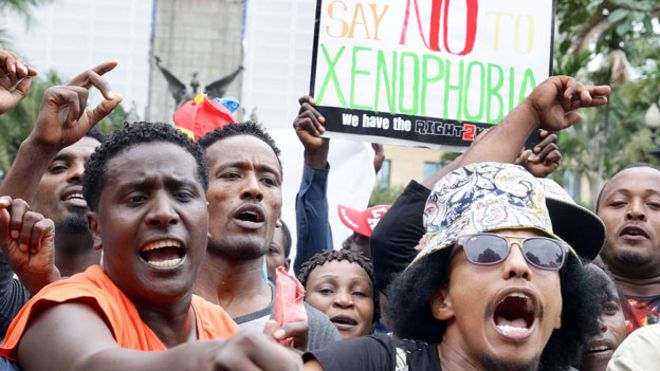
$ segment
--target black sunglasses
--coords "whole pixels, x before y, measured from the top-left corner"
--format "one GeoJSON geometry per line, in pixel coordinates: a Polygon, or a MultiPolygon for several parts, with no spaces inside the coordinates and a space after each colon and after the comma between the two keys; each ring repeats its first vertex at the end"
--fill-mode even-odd
{"type": "Polygon", "coordinates": [[[568,245],[559,240],[543,237],[531,237],[525,238],[510,236],[505,236],[488,233],[480,233],[458,237],[456,247],[462,247],[468,260],[473,264],[478,265],[494,265],[503,262],[508,256],[511,250],[511,244],[508,240],[515,240],[520,247],[526,261],[533,266],[539,269],[557,271],[561,269],[565,262],[569,249],[568,245]]]}

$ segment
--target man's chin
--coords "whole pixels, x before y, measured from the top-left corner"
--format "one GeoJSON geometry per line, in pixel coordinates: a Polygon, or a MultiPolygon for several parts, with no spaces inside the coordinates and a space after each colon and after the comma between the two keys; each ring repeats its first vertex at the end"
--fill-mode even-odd
{"type": "Polygon", "coordinates": [[[618,260],[625,265],[636,266],[648,264],[651,260],[650,257],[637,251],[632,251],[628,249],[624,249],[617,254],[618,260]]]}
{"type": "Polygon", "coordinates": [[[513,360],[509,358],[501,358],[496,356],[483,353],[480,356],[481,363],[486,370],[499,371],[534,371],[538,370],[540,355],[527,360],[513,360]]]}
{"type": "Polygon", "coordinates": [[[220,240],[218,239],[209,238],[208,243],[208,251],[214,252],[231,259],[242,260],[254,260],[262,258],[268,251],[268,246],[263,239],[257,238],[252,238],[245,236],[232,236],[235,238],[231,238],[227,237],[220,240]]]}
{"type": "Polygon", "coordinates": [[[85,210],[84,214],[75,212],[76,213],[71,213],[64,218],[61,222],[57,224],[57,230],[67,233],[89,233],[89,228],[86,216],[87,211],[85,210]]]}

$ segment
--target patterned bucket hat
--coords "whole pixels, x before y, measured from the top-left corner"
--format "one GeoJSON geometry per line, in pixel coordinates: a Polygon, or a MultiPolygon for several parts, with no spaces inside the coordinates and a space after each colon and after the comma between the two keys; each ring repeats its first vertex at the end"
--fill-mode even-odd
{"type": "Polygon", "coordinates": [[[551,179],[543,178],[536,178],[540,181],[544,188],[546,199],[546,204],[552,223],[554,233],[559,236],[577,251],[580,257],[590,261],[597,257],[603,247],[606,237],[606,230],[604,224],[598,216],[586,208],[579,205],[574,201],[565,189],[551,179]]]}
{"type": "MultiPolygon", "coordinates": [[[[505,229],[535,229],[550,237],[570,244],[555,234],[546,203],[546,192],[542,183],[523,168],[517,165],[488,162],[472,164],[453,171],[441,179],[435,186],[427,200],[424,213],[424,224],[426,231],[419,244],[420,252],[411,264],[424,257],[453,245],[460,236],[505,229]]],[[[570,247],[571,254],[578,256],[574,249],[570,247]]]]}

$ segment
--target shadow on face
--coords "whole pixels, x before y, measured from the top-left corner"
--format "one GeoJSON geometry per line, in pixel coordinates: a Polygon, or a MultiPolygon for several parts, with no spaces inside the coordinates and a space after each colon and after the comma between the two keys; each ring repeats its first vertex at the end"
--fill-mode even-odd
{"type": "Polygon", "coordinates": [[[611,277],[599,267],[593,263],[585,266],[585,270],[589,279],[591,287],[602,294],[602,304],[599,319],[600,328],[598,333],[590,338],[588,344],[587,349],[583,356],[581,367],[582,371],[605,371],[608,363],[614,352],[624,339],[626,335],[626,328],[624,315],[620,298],[615,284],[611,277]]]}
{"type": "Polygon", "coordinates": [[[269,279],[274,282],[276,276],[275,272],[277,268],[281,266],[284,267],[285,271],[288,271],[290,267],[290,260],[286,253],[285,248],[287,241],[283,228],[281,225],[276,228],[266,256],[266,260],[269,279]]]}

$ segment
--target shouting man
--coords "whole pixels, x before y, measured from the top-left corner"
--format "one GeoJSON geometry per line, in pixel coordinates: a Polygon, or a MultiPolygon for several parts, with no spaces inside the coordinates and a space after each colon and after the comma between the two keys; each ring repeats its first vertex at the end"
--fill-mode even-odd
{"type": "Polygon", "coordinates": [[[604,186],[597,200],[597,213],[602,219],[607,229],[606,243],[600,256],[609,269],[618,287],[622,291],[626,318],[627,332],[629,333],[642,326],[658,323],[660,319],[660,169],[651,165],[639,164],[627,168],[614,175],[604,186]]]}
{"type": "MultiPolygon", "coordinates": [[[[598,254],[604,235],[602,228],[600,241],[585,239],[572,247],[555,235],[545,201],[545,190],[543,184],[519,166],[499,163],[477,163],[453,171],[437,183],[426,204],[424,217],[426,232],[418,247],[420,252],[411,265],[393,282],[389,292],[388,318],[400,340],[380,335],[348,340],[329,348],[306,354],[306,370],[513,370],[564,370],[579,360],[586,340],[597,329],[601,298],[589,290],[578,255],[591,260],[598,254]]],[[[585,215],[578,207],[567,202],[563,206],[565,218],[570,218],[577,228],[592,224],[583,222],[585,215]]],[[[588,218],[597,219],[592,213],[588,218]]]]}
{"type": "MultiPolygon", "coordinates": [[[[95,245],[103,250],[102,266],[93,265],[84,272],[45,287],[26,304],[11,324],[0,354],[16,362],[25,370],[109,370],[124,369],[157,370],[167,369],[200,370],[264,368],[274,370],[300,368],[299,362],[293,353],[260,334],[239,334],[226,341],[216,340],[230,338],[239,328],[221,308],[193,295],[193,284],[205,255],[208,219],[206,200],[207,172],[202,150],[184,134],[165,124],[137,123],[117,131],[93,154],[86,166],[83,194],[90,209],[89,222],[95,245]]],[[[6,197],[0,200],[0,241],[11,250],[18,249],[18,241],[31,241],[30,251],[42,249],[53,243],[54,226],[52,222],[6,197]],[[22,214],[19,238],[10,237],[7,226],[11,215],[22,214]]]]}

